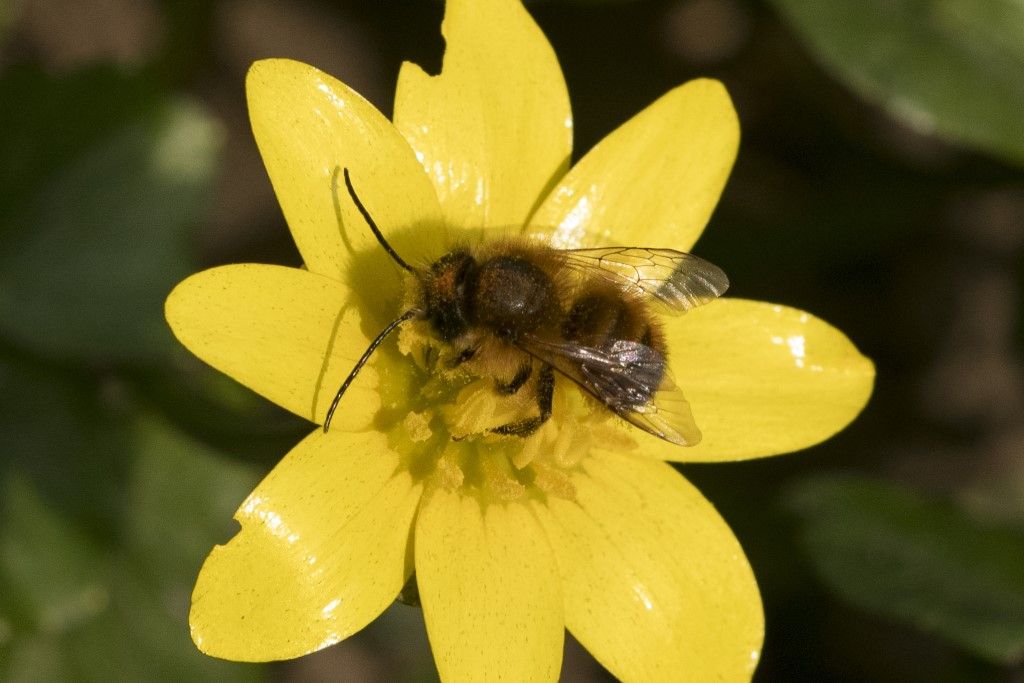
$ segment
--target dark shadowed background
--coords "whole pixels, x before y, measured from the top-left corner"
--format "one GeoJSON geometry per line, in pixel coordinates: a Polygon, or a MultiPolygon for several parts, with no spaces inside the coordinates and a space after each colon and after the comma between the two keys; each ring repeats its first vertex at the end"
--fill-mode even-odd
{"type": "MultiPolygon", "coordinates": [[[[878,365],[877,389],[863,415],[841,435],[806,452],[754,462],[680,467],[718,507],[746,548],[762,589],[769,626],[758,681],[1020,681],[1024,679],[1024,380],[1021,368],[1024,202],[1024,5],[1018,0],[673,0],[548,0],[527,3],[561,59],[574,109],[577,156],[669,88],[698,75],[723,79],[735,101],[743,131],[738,163],[698,252],[730,273],[733,295],[803,307],[839,327],[878,365]]],[[[202,267],[233,262],[299,263],[248,127],[243,85],[249,63],[264,56],[302,59],[341,78],[389,114],[399,64],[410,58],[436,71],[440,63],[442,4],[431,0],[360,2],[241,0],[9,0],[0,3],[0,679],[16,681],[99,680],[435,680],[419,611],[399,605],[350,640],[299,661],[258,667],[216,661],[196,653],[185,624],[192,582],[207,551],[232,535],[231,513],[252,486],[311,427],[202,366],[174,342],[162,319],[162,301],[175,282],[202,267]]],[[[569,643],[563,676],[568,682],[609,679],[580,647],[569,643]]]]}

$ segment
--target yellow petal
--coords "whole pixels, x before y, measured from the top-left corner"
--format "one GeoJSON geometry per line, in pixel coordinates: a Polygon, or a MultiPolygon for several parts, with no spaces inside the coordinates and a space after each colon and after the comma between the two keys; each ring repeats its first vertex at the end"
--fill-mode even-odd
{"type": "Polygon", "coordinates": [[[563,248],[609,245],[660,247],[689,251],[701,233],[717,203],[736,157],[740,127],[730,99],[723,85],[715,80],[694,80],[667,93],[601,141],[571,169],[530,220],[532,228],[552,230],[555,247],[563,248]]]}
{"type": "Polygon", "coordinates": [[[534,505],[553,546],[563,583],[567,628],[606,668],[622,681],[736,681],[749,679],[757,663],[763,636],[763,617],[758,588],[742,550],[731,531],[707,500],[666,463],[609,454],[586,458],[572,480],[578,494],[574,502],[556,498],[534,505]]]}
{"type": "MultiPolygon", "coordinates": [[[[359,310],[345,301],[349,290],[337,281],[302,270],[268,265],[246,264],[215,268],[193,275],[178,285],[168,297],[165,307],[166,317],[177,338],[199,358],[277,404],[304,418],[320,424],[339,386],[369,342],[361,327],[359,310]]],[[[390,381],[398,381],[407,365],[383,346],[371,359],[348,390],[332,424],[339,429],[365,428],[379,407],[378,380],[383,373],[390,381]]]]}
{"type": "Polygon", "coordinates": [[[564,627],[561,597],[554,560],[542,530],[524,503],[489,504],[463,492],[437,489],[424,498],[415,526],[415,564],[427,630],[442,681],[506,680],[511,681],[555,681],[559,673],[563,647],[564,627]]]}
{"type": "Polygon", "coordinates": [[[201,651],[213,656],[240,661],[263,661],[296,657],[333,644],[364,627],[391,603],[411,572],[410,529],[421,492],[379,433],[348,434],[333,430],[328,434],[316,431],[292,450],[244,502],[235,515],[243,528],[227,545],[215,547],[203,566],[193,592],[190,619],[192,637],[201,651]]]}
{"type": "Polygon", "coordinates": [[[395,104],[395,123],[415,150],[435,186],[449,225],[463,227],[520,226],[549,187],[565,172],[571,152],[572,122],[566,85],[553,50],[519,0],[448,0],[442,30],[447,42],[441,75],[429,77],[417,64],[405,63],[400,73],[395,104]]]}
{"type": "Polygon", "coordinates": [[[753,458],[794,451],[819,443],[842,429],[859,414],[872,392],[874,367],[839,330],[801,310],[766,303],[724,298],[675,318],[664,319],[669,349],[669,360],[675,379],[689,401],[696,423],[704,435],[699,445],[682,449],[640,432],[641,451],[664,459],[680,461],[717,461],[753,458]]]}
{"type": "Polygon", "coordinates": [[[253,132],[281,206],[302,257],[310,271],[348,281],[354,291],[365,291],[368,279],[373,282],[371,296],[379,302],[400,297],[400,272],[377,242],[347,193],[341,170],[347,166],[360,199],[396,251],[408,261],[433,260],[442,254],[443,225],[436,195],[410,147],[387,118],[353,90],[311,66],[289,60],[277,59],[256,62],[249,71],[246,86],[253,132]]]}

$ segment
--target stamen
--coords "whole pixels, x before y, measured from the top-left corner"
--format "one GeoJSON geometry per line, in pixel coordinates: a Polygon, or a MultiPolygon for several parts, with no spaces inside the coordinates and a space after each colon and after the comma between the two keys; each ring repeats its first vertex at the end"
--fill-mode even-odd
{"type": "Polygon", "coordinates": [[[510,501],[522,498],[526,492],[526,487],[516,479],[512,472],[508,458],[503,453],[491,452],[482,456],[481,470],[483,475],[483,485],[488,492],[497,499],[503,501],[510,501]]]}
{"type": "Polygon", "coordinates": [[[453,446],[449,446],[438,460],[436,471],[438,482],[443,488],[453,491],[461,487],[465,480],[465,474],[458,462],[458,454],[453,446]]]}
{"type": "Polygon", "coordinates": [[[430,428],[430,422],[432,415],[428,412],[421,413],[413,411],[408,414],[402,422],[410,439],[414,442],[423,442],[429,440],[434,431],[430,428]]]}
{"type": "Polygon", "coordinates": [[[532,468],[535,476],[534,481],[535,486],[549,495],[560,498],[570,500],[574,499],[576,495],[576,490],[567,471],[553,466],[542,461],[534,464],[532,468]]]}
{"type": "Polygon", "coordinates": [[[469,489],[479,491],[490,499],[502,501],[518,500],[531,495],[551,496],[569,500],[575,499],[572,475],[592,448],[623,452],[638,447],[634,440],[608,411],[590,401],[571,384],[556,381],[552,404],[552,418],[534,433],[525,437],[495,435],[492,428],[536,415],[537,401],[529,383],[510,397],[495,390],[496,378],[473,362],[454,368],[444,361],[453,350],[438,344],[422,331],[422,323],[412,322],[399,333],[399,350],[413,361],[429,357],[428,348],[434,348],[435,363],[417,363],[421,379],[418,393],[411,398],[408,409],[395,425],[410,442],[425,444],[423,476],[433,472],[434,483],[448,490],[469,489]],[[430,450],[441,446],[442,453],[430,450]]]}

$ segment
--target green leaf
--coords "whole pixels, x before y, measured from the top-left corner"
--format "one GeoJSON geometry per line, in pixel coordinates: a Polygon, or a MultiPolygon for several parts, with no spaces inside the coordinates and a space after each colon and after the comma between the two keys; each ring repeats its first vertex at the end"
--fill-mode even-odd
{"type": "MultiPolygon", "coordinates": [[[[190,639],[185,615],[173,609],[175,595],[156,590],[141,577],[137,567],[122,556],[116,556],[111,565],[111,576],[115,583],[109,608],[86,627],[75,630],[62,639],[61,646],[74,674],[69,680],[112,681],[248,681],[261,679],[259,667],[215,659],[200,653],[190,639]]],[[[189,592],[182,596],[187,601],[189,592]]]]}
{"type": "Polygon", "coordinates": [[[921,132],[934,132],[971,147],[984,150],[1015,164],[1024,164],[1024,84],[1024,3],[1016,0],[822,0],[773,0],[774,4],[827,69],[865,97],[878,103],[921,132]]]}
{"type": "Polygon", "coordinates": [[[19,683],[51,683],[55,681],[73,681],[73,673],[68,668],[62,654],[60,637],[48,635],[40,635],[30,637],[17,638],[9,642],[0,643],[0,676],[3,680],[19,683]]]}
{"type": "Polygon", "coordinates": [[[10,467],[0,479],[0,648],[0,679],[32,681],[66,680],[227,681],[259,679],[260,668],[213,659],[200,653],[189,638],[187,619],[191,589],[203,559],[213,546],[231,536],[231,514],[256,480],[254,473],[186,438],[167,425],[148,417],[128,425],[138,456],[118,501],[125,511],[124,526],[114,546],[99,543],[41,495],[31,478],[10,467]]]}
{"type": "Polygon", "coordinates": [[[0,332],[23,348],[57,359],[98,363],[149,362],[165,357],[174,344],[163,318],[163,300],[175,283],[193,270],[187,242],[188,228],[202,219],[221,135],[217,124],[198,107],[180,100],[166,105],[153,115],[116,131],[37,188],[35,197],[12,221],[0,244],[0,332]]]}
{"type": "Polygon", "coordinates": [[[216,448],[236,454],[247,462],[260,463],[266,471],[313,428],[308,421],[288,412],[230,378],[204,364],[183,348],[175,356],[174,365],[133,373],[133,380],[146,401],[156,407],[180,428],[216,448]]]}
{"type": "Polygon", "coordinates": [[[73,628],[103,612],[110,600],[109,589],[105,581],[104,561],[85,535],[70,525],[45,503],[33,486],[24,476],[13,474],[2,481],[3,523],[0,527],[0,572],[21,616],[39,633],[59,633],[73,628]]]}
{"type": "Polygon", "coordinates": [[[225,542],[238,530],[232,515],[259,480],[255,468],[228,459],[155,418],[142,418],[136,428],[137,457],[128,485],[128,510],[126,541],[134,557],[155,577],[165,583],[173,583],[188,596],[202,562],[215,544],[225,542]]]}
{"type": "Polygon", "coordinates": [[[985,659],[1010,665],[1024,658],[1024,536],[1013,530],[980,523],[949,502],[930,500],[896,485],[854,477],[823,477],[802,482],[790,492],[788,500],[802,520],[801,537],[806,551],[821,580],[843,599],[864,610],[898,619],[953,641],[985,659]]]}
{"type": "Polygon", "coordinates": [[[0,355],[0,451],[0,478],[8,468],[30,476],[41,494],[63,515],[76,519],[80,526],[97,535],[110,535],[119,523],[121,512],[118,493],[123,490],[128,457],[125,444],[109,429],[99,427],[100,422],[109,420],[97,396],[98,388],[94,383],[55,370],[0,355]]]}
{"type": "Polygon", "coordinates": [[[0,102],[15,105],[0,107],[0,207],[0,222],[6,223],[9,213],[26,202],[48,178],[71,159],[77,157],[131,121],[152,113],[158,106],[157,89],[149,79],[109,66],[95,66],[68,74],[52,75],[33,65],[17,65],[6,70],[0,78],[0,102]]]}
{"type": "Polygon", "coordinates": [[[216,544],[227,542],[239,528],[231,516],[259,480],[255,469],[228,459],[154,417],[142,417],[135,426],[137,459],[127,487],[127,511],[121,572],[135,580],[121,588],[115,610],[118,621],[133,620],[133,637],[145,643],[153,654],[147,673],[163,671],[168,681],[184,670],[194,670],[208,680],[238,680],[251,678],[256,669],[203,656],[193,645],[186,628],[192,589],[203,561],[216,544]]]}

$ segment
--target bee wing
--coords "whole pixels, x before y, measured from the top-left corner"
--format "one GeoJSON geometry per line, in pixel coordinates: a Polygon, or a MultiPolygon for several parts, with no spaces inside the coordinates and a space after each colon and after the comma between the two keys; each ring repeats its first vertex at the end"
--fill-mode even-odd
{"type": "Polygon", "coordinates": [[[694,255],[670,249],[635,247],[604,247],[596,248],[564,250],[565,262],[571,268],[599,277],[643,298],[652,297],[672,311],[686,311],[706,303],[722,295],[729,286],[728,277],[719,267],[694,255]]]}
{"type": "Polygon", "coordinates": [[[518,345],[529,354],[550,365],[561,374],[569,378],[625,420],[651,434],[675,444],[691,446],[700,442],[701,434],[694,421],[688,402],[667,372],[664,356],[658,351],[638,342],[618,340],[607,350],[590,347],[567,341],[550,341],[528,336],[519,340],[518,345]]]}

